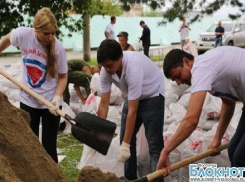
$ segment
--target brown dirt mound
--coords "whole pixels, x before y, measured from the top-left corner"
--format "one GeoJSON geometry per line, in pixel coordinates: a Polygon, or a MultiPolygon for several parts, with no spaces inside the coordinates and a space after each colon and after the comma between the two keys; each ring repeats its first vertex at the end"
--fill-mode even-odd
{"type": "Polygon", "coordinates": [[[121,182],[121,180],[113,173],[107,172],[109,173],[103,173],[99,168],[95,168],[91,166],[87,166],[83,168],[82,167],[81,173],[80,171],[78,182],[121,182]]]}
{"type": "Polygon", "coordinates": [[[11,181],[15,181],[16,178],[24,182],[66,182],[68,181],[62,172],[58,164],[56,164],[46,152],[40,143],[38,139],[31,130],[29,126],[29,115],[25,112],[15,107],[10,104],[7,98],[4,94],[0,92],[0,155],[4,156],[7,160],[15,175],[8,175],[13,177],[11,181]]]}
{"type": "Polygon", "coordinates": [[[0,155],[0,181],[4,181],[9,182],[13,181],[16,182],[21,182],[16,176],[11,166],[10,165],[10,164],[6,158],[4,156],[0,155]]]}

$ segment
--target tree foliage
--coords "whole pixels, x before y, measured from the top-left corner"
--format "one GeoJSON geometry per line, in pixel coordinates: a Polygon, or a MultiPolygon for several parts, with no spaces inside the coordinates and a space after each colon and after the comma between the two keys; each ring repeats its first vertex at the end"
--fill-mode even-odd
{"type": "MultiPolygon", "coordinates": [[[[117,4],[112,4],[112,0],[0,0],[0,37],[9,33],[11,29],[16,28],[19,26],[32,26],[32,22],[33,18],[37,11],[43,7],[49,7],[54,14],[56,18],[58,23],[58,27],[65,26],[69,31],[68,37],[69,35],[70,37],[72,32],[81,32],[83,28],[83,20],[82,16],[87,13],[91,15],[100,14],[104,15],[114,13],[117,15],[122,11],[117,4]],[[75,17],[69,15],[74,12],[80,14],[80,17],[75,17]]],[[[57,36],[61,38],[62,32],[57,31],[57,36]]]]}
{"type": "Polygon", "coordinates": [[[236,19],[239,18],[243,13],[244,15],[245,9],[244,0],[215,0],[211,2],[209,1],[211,0],[120,0],[125,10],[129,10],[131,6],[132,5],[142,3],[149,5],[152,9],[156,9],[158,7],[166,6],[165,5],[168,1],[171,5],[163,14],[164,19],[165,19],[170,22],[177,18],[182,19],[183,15],[187,14],[187,13],[196,9],[196,8],[201,10],[201,13],[192,18],[191,21],[192,22],[199,20],[204,15],[209,15],[214,13],[218,10],[224,5],[229,5],[233,7],[238,7],[240,11],[235,14],[231,14],[228,16],[232,19],[236,19]]]}

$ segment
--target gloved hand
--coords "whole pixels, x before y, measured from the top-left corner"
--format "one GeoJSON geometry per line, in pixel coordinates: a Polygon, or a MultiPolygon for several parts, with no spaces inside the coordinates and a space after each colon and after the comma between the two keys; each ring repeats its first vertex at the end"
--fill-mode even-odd
{"type": "Polygon", "coordinates": [[[51,113],[56,116],[58,116],[58,113],[57,115],[56,111],[59,107],[59,105],[61,97],[59,95],[55,95],[52,101],[51,100],[52,106],[48,106],[50,107],[48,108],[50,112],[51,113]]]}
{"type": "Polygon", "coordinates": [[[131,156],[130,151],[130,145],[124,142],[122,142],[119,153],[117,157],[120,162],[124,162],[131,156]]]}

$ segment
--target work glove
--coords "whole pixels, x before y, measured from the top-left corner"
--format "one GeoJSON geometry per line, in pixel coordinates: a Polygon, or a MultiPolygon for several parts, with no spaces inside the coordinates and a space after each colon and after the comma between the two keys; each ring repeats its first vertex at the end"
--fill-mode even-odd
{"type": "Polygon", "coordinates": [[[59,105],[61,97],[59,95],[55,95],[52,101],[51,100],[52,105],[48,107],[48,108],[50,112],[51,113],[56,116],[58,116],[57,112],[56,111],[58,108],[59,110],[59,105]]]}
{"type": "Polygon", "coordinates": [[[119,153],[117,157],[120,162],[124,162],[131,156],[130,151],[130,145],[124,142],[122,142],[119,153]]]}

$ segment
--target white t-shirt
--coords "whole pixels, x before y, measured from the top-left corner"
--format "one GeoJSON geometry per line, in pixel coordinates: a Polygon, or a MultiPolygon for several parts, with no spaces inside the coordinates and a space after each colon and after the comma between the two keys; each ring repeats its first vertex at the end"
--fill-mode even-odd
{"type": "Polygon", "coordinates": [[[114,39],[115,41],[116,38],[115,33],[115,29],[114,24],[110,24],[112,23],[108,24],[105,31],[109,33],[109,39],[114,39]]]}
{"type": "Polygon", "coordinates": [[[193,66],[191,72],[192,74],[191,85],[192,83],[191,90],[192,93],[200,91],[208,91],[214,96],[227,98],[236,101],[241,101],[245,104],[245,50],[240,48],[228,46],[223,46],[211,50],[202,55],[195,58],[193,66]]]}
{"type": "Polygon", "coordinates": [[[185,40],[186,37],[189,37],[189,28],[188,24],[183,24],[185,25],[181,24],[180,29],[180,36],[181,40],[185,40]]]}
{"type": "Polygon", "coordinates": [[[165,92],[164,83],[164,79],[163,74],[160,70],[149,58],[142,54],[138,52],[130,51],[124,51],[123,56],[122,65],[123,65],[121,77],[120,79],[117,74],[111,75],[107,73],[103,66],[100,73],[101,91],[103,93],[107,93],[111,88],[112,82],[127,96],[128,100],[134,100],[139,98],[141,100],[161,95],[164,96],[165,92]]]}
{"type": "MultiPolygon", "coordinates": [[[[23,67],[22,82],[27,86],[37,93],[45,98],[46,100],[51,101],[54,96],[57,84],[58,78],[58,73],[62,74],[67,73],[67,64],[66,53],[60,41],[56,39],[55,50],[55,55],[57,59],[57,74],[55,78],[47,77],[47,68],[46,63],[47,55],[45,50],[43,46],[37,40],[35,35],[35,31],[33,28],[25,27],[21,27],[13,30],[12,29],[10,41],[13,46],[17,46],[20,48],[23,61],[23,67]]],[[[21,102],[31,107],[36,108],[48,108],[43,104],[34,98],[27,93],[21,90],[20,95],[20,102],[21,102]]]]}

